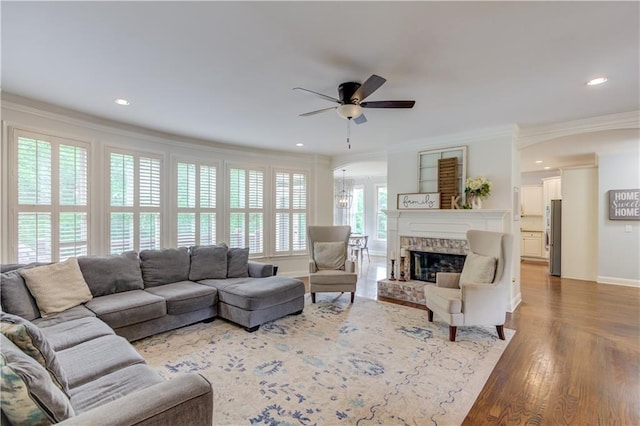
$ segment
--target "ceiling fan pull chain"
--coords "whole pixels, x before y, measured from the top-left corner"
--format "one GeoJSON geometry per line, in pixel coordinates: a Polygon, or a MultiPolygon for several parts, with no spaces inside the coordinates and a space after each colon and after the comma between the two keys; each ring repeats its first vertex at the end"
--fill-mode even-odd
{"type": "Polygon", "coordinates": [[[350,125],[351,119],[350,117],[347,121],[347,139],[348,149],[352,148],[351,147],[350,142],[350,125]]]}

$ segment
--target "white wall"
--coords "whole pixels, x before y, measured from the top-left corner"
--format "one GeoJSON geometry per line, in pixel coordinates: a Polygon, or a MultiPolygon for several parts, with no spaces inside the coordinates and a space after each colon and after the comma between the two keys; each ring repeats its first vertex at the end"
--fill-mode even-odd
{"type": "Polygon", "coordinates": [[[634,221],[609,220],[609,204],[608,191],[618,189],[640,189],[640,157],[637,151],[628,155],[600,156],[599,161],[599,182],[597,195],[599,218],[598,222],[599,230],[598,271],[597,282],[606,283],[640,286],[640,222],[634,221]]]}
{"type": "Polygon", "coordinates": [[[562,170],[562,190],[561,277],[574,279],[596,281],[598,264],[598,167],[580,167],[562,170]]]}
{"type": "MultiPolygon", "coordinates": [[[[205,141],[173,136],[95,118],[43,104],[36,106],[2,101],[2,151],[1,174],[2,181],[1,220],[2,243],[0,247],[0,261],[5,262],[13,260],[8,250],[7,231],[9,226],[8,195],[10,176],[8,146],[9,130],[14,127],[89,142],[92,168],[98,176],[105,176],[104,148],[110,146],[162,154],[165,169],[170,171],[163,175],[163,184],[167,191],[165,205],[162,213],[164,217],[175,217],[171,193],[173,186],[173,163],[175,159],[208,159],[217,162],[223,171],[228,163],[240,162],[268,168],[279,167],[309,170],[310,179],[309,186],[310,224],[332,224],[332,204],[325,201],[333,198],[333,172],[329,157],[267,150],[255,150],[205,141]]],[[[89,249],[90,254],[106,254],[106,219],[101,207],[106,205],[105,183],[92,178],[91,192],[92,196],[91,227],[92,243],[89,249]]],[[[280,273],[287,275],[306,275],[308,270],[308,259],[306,255],[256,259],[278,264],[280,273]]],[[[175,231],[170,220],[163,220],[162,244],[165,248],[173,245],[175,231]]],[[[224,197],[220,196],[218,200],[218,211],[223,215],[226,209],[224,197]]],[[[224,233],[219,229],[218,234],[222,242],[224,233]]]]}

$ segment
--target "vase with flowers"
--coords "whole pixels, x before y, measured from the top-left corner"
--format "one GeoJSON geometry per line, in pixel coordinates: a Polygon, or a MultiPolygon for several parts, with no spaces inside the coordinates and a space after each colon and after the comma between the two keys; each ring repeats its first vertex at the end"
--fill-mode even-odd
{"type": "Polygon", "coordinates": [[[465,182],[465,187],[466,203],[463,208],[479,209],[482,208],[481,200],[489,196],[491,192],[491,182],[484,176],[479,176],[475,178],[467,178],[465,182]]]}

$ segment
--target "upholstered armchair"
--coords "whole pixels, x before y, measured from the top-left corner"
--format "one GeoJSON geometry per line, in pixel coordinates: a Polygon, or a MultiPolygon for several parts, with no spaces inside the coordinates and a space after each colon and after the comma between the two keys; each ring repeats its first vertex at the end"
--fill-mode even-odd
{"type": "Polygon", "coordinates": [[[351,292],[351,303],[354,302],[357,278],[354,262],[348,258],[348,245],[351,226],[308,226],[308,233],[310,259],[309,264],[309,283],[312,302],[316,301],[315,292],[351,292]]]}
{"type": "Polygon", "coordinates": [[[458,326],[496,326],[499,338],[505,340],[503,325],[505,321],[510,282],[510,270],[512,255],[512,235],[503,233],[477,230],[468,230],[467,235],[469,251],[461,273],[436,273],[436,285],[425,286],[425,295],[429,321],[433,322],[434,314],[449,325],[450,340],[455,341],[458,326]]]}

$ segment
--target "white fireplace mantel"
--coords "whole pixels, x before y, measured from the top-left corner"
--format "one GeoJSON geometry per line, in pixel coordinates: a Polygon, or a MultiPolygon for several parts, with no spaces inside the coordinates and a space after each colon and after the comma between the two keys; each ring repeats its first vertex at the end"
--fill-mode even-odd
{"type": "Polygon", "coordinates": [[[387,216],[388,241],[392,248],[398,245],[400,236],[458,239],[466,239],[466,231],[470,229],[476,229],[501,232],[510,232],[510,211],[504,210],[492,210],[480,209],[476,210],[456,209],[435,209],[433,210],[388,210],[384,211],[387,216]]]}

